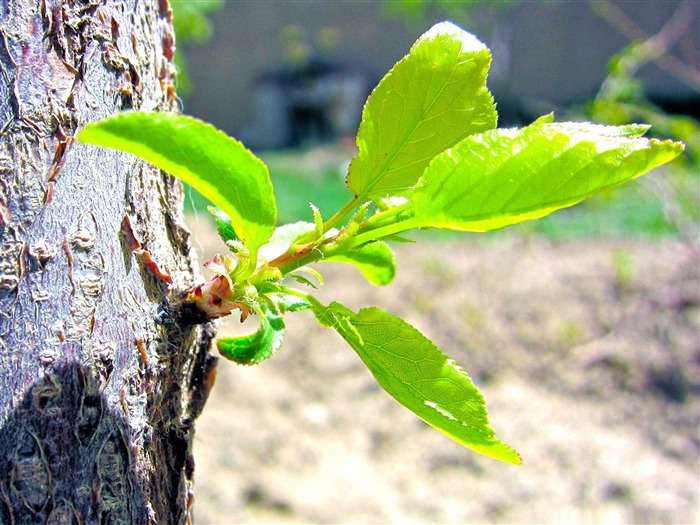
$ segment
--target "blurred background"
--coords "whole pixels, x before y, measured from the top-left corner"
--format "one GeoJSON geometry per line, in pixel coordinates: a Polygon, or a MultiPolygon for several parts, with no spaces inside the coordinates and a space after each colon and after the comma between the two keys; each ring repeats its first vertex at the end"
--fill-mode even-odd
{"type": "MultiPolygon", "coordinates": [[[[270,164],[278,197],[283,203],[280,222],[308,219],[308,201],[312,201],[324,212],[333,211],[346,200],[346,191],[336,180],[344,177],[347,163],[354,155],[354,138],[365,97],[381,77],[404,55],[415,39],[437,21],[449,19],[475,34],[490,47],[494,58],[488,83],[497,103],[501,126],[525,124],[553,110],[558,120],[582,119],[614,124],[645,122],[653,125],[651,135],[685,141],[689,150],[670,177],[646,177],[624,188],[614,203],[593,201],[586,208],[603,207],[602,213],[580,223],[578,208],[560,213],[555,226],[547,219],[522,226],[550,233],[664,234],[684,229],[683,235],[693,237],[698,208],[697,179],[700,137],[697,118],[700,113],[700,47],[698,2],[692,1],[495,1],[413,0],[335,1],[173,1],[181,71],[179,89],[184,113],[204,119],[238,138],[270,164]],[[643,186],[653,186],[649,194],[642,191],[643,186]]],[[[188,204],[200,209],[204,205],[194,194],[188,204]]]]}
{"type": "MultiPolygon", "coordinates": [[[[179,91],[183,112],[208,121],[242,141],[269,164],[282,223],[311,219],[310,201],[328,217],[350,197],[342,181],[355,150],[354,139],[364,101],[374,85],[431,25],[448,18],[486,42],[494,56],[488,84],[497,102],[501,126],[523,125],[553,110],[556,120],[591,120],[608,124],[652,123],[651,135],[685,141],[688,151],[676,162],[619,189],[537,221],[482,236],[442,234],[414,245],[396,246],[400,277],[386,289],[376,290],[353,276],[325,271],[327,300],[339,299],[354,308],[376,304],[408,319],[465,367],[485,395],[496,432],[524,455],[525,465],[518,470],[475,455],[434,432],[383,393],[350,349],[303,314],[289,318],[286,344],[276,357],[253,369],[220,362],[218,383],[199,423],[195,447],[197,470],[195,517],[198,523],[432,523],[437,522],[698,523],[700,344],[698,229],[700,214],[700,3],[692,0],[576,1],[333,0],[251,1],[172,0],[178,45],[179,91]]],[[[186,204],[196,249],[204,260],[227,249],[217,241],[203,198],[187,189],[186,204]]],[[[238,329],[235,319],[222,323],[221,334],[238,329]]]]}
{"type": "Polygon", "coordinates": [[[194,91],[182,93],[185,112],[210,120],[213,124],[256,148],[276,148],[354,136],[362,104],[372,87],[406,52],[418,36],[433,24],[448,18],[477,36],[491,48],[494,59],[488,82],[504,124],[528,122],[550,111],[563,112],[594,99],[610,72],[609,63],[614,54],[638,55],[634,80],[642,83],[646,97],[668,110],[698,116],[700,109],[698,70],[698,10],[680,0],[611,2],[423,1],[228,1],[218,3],[219,7],[211,16],[211,35],[206,45],[181,45],[194,91]],[[624,49],[656,35],[670,23],[651,51],[624,49]]]}

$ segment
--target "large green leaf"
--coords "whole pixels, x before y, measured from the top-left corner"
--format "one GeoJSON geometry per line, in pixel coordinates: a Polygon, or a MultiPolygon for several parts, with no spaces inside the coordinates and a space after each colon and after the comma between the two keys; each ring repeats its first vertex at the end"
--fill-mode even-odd
{"type": "Polygon", "coordinates": [[[274,354],[281,347],[285,327],[281,313],[271,308],[261,307],[255,309],[260,316],[260,328],[252,334],[244,336],[220,338],[217,342],[217,348],[222,356],[239,364],[250,365],[257,364],[274,354]]]}
{"type": "Polygon", "coordinates": [[[365,278],[371,283],[378,286],[389,284],[395,276],[396,270],[395,262],[392,250],[386,243],[380,241],[367,244],[359,248],[352,250],[330,257],[323,259],[323,262],[338,262],[351,264],[358,268],[365,278]]]}
{"type": "Polygon", "coordinates": [[[459,443],[483,455],[509,463],[520,464],[521,459],[517,452],[496,438],[493,430],[489,425],[484,399],[467,374],[415,328],[399,318],[377,308],[361,309],[357,315],[338,303],[332,303],[325,312],[315,312],[322,325],[333,317],[332,325],[355,350],[379,383],[390,395],[426,422],[459,443]]]}
{"type": "Polygon", "coordinates": [[[267,167],[239,142],[208,124],[190,117],[165,113],[124,112],[106,120],[86,126],[76,138],[81,142],[103,146],[134,154],[191,185],[227,215],[235,233],[251,251],[254,263],[257,249],[268,240],[274,229],[277,213],[275,201],[267,167]]]}
{"type": "Polygon", "coordinates": [[[410,222],[412,227],[436,227],[467,231],[488,231],[529,219],[539,218],[558,209],[575,204],[604,189],[620,185],[676,157],[684,149],[681,143],[641,138],[647,127],[635,125],[618,127],[579,123],[548,123],[541,120],[525,128],[492,130],[468,137],[451,149],[437,156],[424,173],[412,197],[415,216],[410,222]]]}
{"type": "Polygon", "coordinates": [[[407,195],[433,157],[470,134],[494,128],[498,119],[491,95],[485,85],[491,58],[490,52],[477,38],[447,21],[434,26],[416,41],[409,52],[382,80],[370,96],[364,108],[357,138],[359,152],[351,164],[347,180],[348,186],[362,200],[370,199],[376,202],[385,197],[407,195]]]}

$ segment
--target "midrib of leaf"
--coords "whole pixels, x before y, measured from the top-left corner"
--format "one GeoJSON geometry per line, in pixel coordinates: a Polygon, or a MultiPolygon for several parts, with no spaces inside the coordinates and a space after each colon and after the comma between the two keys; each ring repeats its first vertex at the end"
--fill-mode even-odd
{"type": "MultiPolygon", "coordinates": [[[[546,131],[536,124],[519,135],[517,130],[503,130],[499,139],[500,147],[497,156],[508,156],[481,177],[476,177],[472,184],[450,197],[437,216],[451,217],[466,226],[472,223],[476,231],[483,231],[480,222],[512,216],[518,222],[527,218],[537,218],[557,209],[576,204],[603,190],[615,187],[673,158],[681,150],[671,151],[669,145],[663,145],[667,152],[654,151],[661,143],[625,133],[626,127],[615,130],[591,128],[574,138],[568,124],[554,125],[549,138],[541,134],[546,131]],[[471,211],[459,213],[464,201],[469,200],[469,194],[475,192],[482,186],[499,180],[517,183],[508,196],[501,193],[505,199],[496,210],[485,207],[490,191],[482,191],[481,203],[473,203],[471,211]],[[537,192],[541,197],[531,205],[510,206],[528,192],[537,192]],[[583,192],[583,183],[575,183],[576,178],[592,177],[591,190],[583,192]],[[609,180],[601,178],[600,172],[624,170],[609,180]],[[561,190],[569,184],[576,187],[576,192],[568,195],[561,190]],[[543,179],[543,174],[553,174],[551,183],[543,179]],[[555,174],[558,168],[565,172],[561,178],[555,174]],[[569,163],[563,157],[571,157],[569,163]],[[507,177],[510,170],[514,176],[507,177]],[[450,213],[457,208],[457,213],[450,213]],[[505,145],[506,140],[512,143],[505,145]]],[[[437,163],[449,163],[449,171],[434,177],[430,191],[432,198],[447,194],[446,185],[452,191],[456,190],[453,179],[468,161],[467,157],[453,164],[444,159],[436,159],[437,163]]],[[[440,226],[424,213],[411,221],[413,227],[440,226]]],[[[475,143],[471,150],[476,158],[484,158],[482,149],[488,142],[475,143]]],[[[503,192],[503,188],[494,188],[493,192],[503,192]]],[[[468,138],[463,146],[456,146],[464,151],[468,138]]],[[[495,130],[482,135],[496,134],[495,130]]],[[[441,168],[439,164],[432,169],[441,168]]]]}
{"type": "MultiPolygon", "coordinates": [[[[509,204],[517,199],[528,187],[538,174],[536,171],[530,171],[526,178],[496,213],[476,214],[469,216],[476,221],[497,216],[501,214],[524,214],[538,210],[546,210],[568,204],[574,205],[602,191],[618,186],[621,183],[617,182],[599,186],[585,194],[579,194],[574,197],[548,200],[545,195],[539,204],[515,209],[509,209],[509,204]]],[[[570,181],[595,164],[595,156],[568,176],[562,179],[557,186],[548,191],[547,196],[554,194],[570,181]]],[[[455,208],[460,199],[487,181],[480,178],[476,183],[461,193],[445,206],[445,210],[455,208]]],[[[490,176],[497,177],[508,170],[510,163],[518,164],[518,157],[523,153],[522,149],[495,171],[491,172],[490,176]]],[[[571,150],[567,149],[556,154],[538,168],[540,170],[545,170],[560,157],[571,150]]],[[[600,155],[608,152],[601,152],[600,155]]]]}
{"type": "MultiPolygon", "coordinates": [[[[616,155],[616,168],[620,166],[628,157],[648,152],[648,150],[638,149],[633,148],[631,144],[627,144],[617,145],[613,144],[603,151],[599,151],[593,156],[588,161],[585,165],[581,166],[578,170],[562,180],[558,185],[552,187],[543,197],[546,204],[552,205],[556,205],[556,201],[547,202],[547,197],[557,192],[571,180],[579,176],[580,173],[600,161],[603,156],[614,154],[616,151],[620,152],[616,155]]],[[[618,186],[620,181],[600,186],[594,190],[582,196],[577,202],[584,200],[601,191],[618,186]]],[[[595,145],[591,142],[579,142],[571,148],[560,153],[549,162],[553,162],[559,157],[578,147],[584,147],[584,145],[589,145],[595,148],[595,145]]]]}
{"type": "MultiPolygon", "coordinates": [[[[441,86],[436,96],[434,96],[428,107],[423,109],[422,114],[417,119],[413,121],[411,130],[403,139],[400,147],[395,149],[393,153],[389,156],[383,166],[374,177],[372,183],[366,186],[365,190],[362,194],[358,195],[358,199],[363,200],[369,195],[376,184],[385,176],[390,173],[394,173],[414,164],[422,163],[431,158],[440,151],[436,151],[390,170],[386,170],[403,151],[405,147],[411,143],[411,139],[418,129],[421,123],[427,120],[422,118],[433,107],[450,82],[449,80],[441,86]]],[[[423,97],[423,105],[425,106],[429,90],[425,90],[423,97]]],[[[458,65],[454,65],[450,73],[450,80],[451,80],[458,65]]],[[[406,100],[404,96],[404,107],[402,110],[402,116],[405,111],[406,100]]],[[[411,188],[396,188],[396,191],[403,191],[411,188]]],[[[430,118],[435,118],[445,113],[441,112],[430,118]]],[[[379,127],[380,118],[377,128],[377,132],[382,136],[379,127]]],[[[450,107],[459,99],[455,97],[450,107]]],[[[432,86],[434,79],[434,74],[430,81],[432,86]]],[[[382,113],[386,105],[382,103],[382,113]]],[[[412,77],[417,73],[414,70],[412,77]]],[[[409,82],[413,82],[413,77],[409,82]]],[[[468,62],[466,60],[460,63],[468,62]]]]}
{"type": "MultiPolygon", "coordinates": [[[[521,162],[519,157],[523,154],[527,152],[527,146],[531,144],[529,141],[527,144],[522,144],[520,149],[509,157],[507,161],[503,163],[495,170],[489,173],[487,177],[481,177],[473,184],[453,198],[445,207],[446,210],[454,208],[463,198],[480,186],[486,183],[492,177],[497,177],[513,165],[517,167],[521,162]]],[[[501,211],[505,208],[507,203],[512,201],[527,185],[537,174],[537,170],[533,170],[529,173],[527,181],[522,182],[508,200],[502,207],[501,211]]],[[[459,168],[460,164],[455,164],[448,177],[444,177],[440,186],[440,190],[445,186],[447,179],[453,176],[454,172],[459,168]]],[[[542,170],[562,153],[561,152],[555,156],[551,158],[544,163],[538,166],[538,170],[542,170]]],[[[486,216],[493,216],[491,214],[486,216]]],[[[441,191],[434,192],[438,193],[441,191]]]]}
{"type": "MultiPolygon", "coordinates": [[[[488,424],[488,414],[485,408],[483,396],[479,396],[482,405],[478,405],[479,413],[471,416],[468,419],[476,421],[476,425],[467,423],[465,420],[456,418],[452,413],[443,415],[461,423],[462,425],[470,428],[477,432],[486,438],[491,439],[495,436],[495,432],[491,428],[488,432],[477,426],[479,422],[483,426],[488,424]]],[[[430,379],[419,379],[404,383],[415,399],[421,403],[426,404],[426,396],[418,389],[413,385],[435,382],[434,378],[430,379]]],[[[396,353],[384,348],[383,350],[377,345],[365,341],[364,345],[395,357],[399,361],[405,361],[416,364],[418,368],[421,368],[420,362],[431,360],[427,359],[412,359],[396,353]]],[[[393,338],[387,338],[386,343],[390,344],[396,341],[402,341],[407,344],[413,343],[413,340],[397,336],[393,338]]],[[[464,403],[463,401],[456,401],[442,404],[445,408],[458,407],[464,403]]],[[[377,322],[377,331],[387,333],[386,329],[379,328],[382,324],[386,326],[391,327],[390,323],[385,323],[377,322]]],[[[457,383],[446,377],[442,377],[441,381],[452,383],[458,386],[457,383]]]]}
{"type": "MultiPolygon", "coordinates": [[[[542,207],[550,208],[554,206],[560,206],[566,203],[575,204],[607,188],[617,185],[619,183],[600,186],[585,194],[580,194],[575,197],[569,198],[563,198],[548,200],[547,197],[554,194],[564,186],[571,180],[578,177],[584,171],[595,163],[596,157],[592,157],[584,164],[568,176],[563,178],[556,187],[552,187],[543,197],[541,205],[522,208],[514,211],[519,212],[529,212],[542,207]]],[[[527,183],[522,184],[503,205],[500,211],[508,208],[509,204],[517,199],[525,188],[535,177],[537,173],[533,171],[528,176],[527,183]]],[[[545,170],[551,165],[555,163],[559,158],[578,146],[578,144],[572,148],[559,152],[540,167],[541,170],[545,170]]]]}
{"type": "Polygon", "coordinates": [[[316,314],[319,321],[326,326],[333,326],[355,350],[382,387],[399,402],[411,410],[427,423],[461,444],[489,457],[516,464],[522,463],[519,455],[510,447],[496,438],[494,430],[490,426],[483,396],[463,369],[441,352],[434,344],[408,323],[376,308],[366,308],[355,314],[337,303],[333,303],[327,308],[322,306],[316,314]],[[450,384],[446,390],[444,384],[450,384]]]}

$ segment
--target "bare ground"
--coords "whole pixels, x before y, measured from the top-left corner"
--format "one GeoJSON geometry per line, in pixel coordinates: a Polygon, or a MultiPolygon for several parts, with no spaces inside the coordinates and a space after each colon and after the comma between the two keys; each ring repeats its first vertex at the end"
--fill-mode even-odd
{"type": "MultiPolygon", "coordinates": [[[[385,290],[369,286],[352,270],[328,264],[323,300],[337,299],[353,308],[376,305],[405,317],[468,371],[486,398],[491,422],[499,437],[517,449],[525,460],[519,468],[476,455],[430,428],[382,392],[358,358],[335,333],[320,328],[307,312],[288,316],[285,346],[273,358],[253,368],[220,361],[216,386],[197,427],[195,519],[198,524],[261,523],[699,523],[700,334],[698,248],[672,242],[592,241],[554,244],[537,238],[500,237],[498,242],[398,245],[399,277],[385,290]]],[[[197,224],[195,234],[209,255],[215,247],[212,234],[197,224]]],[[[221,326],[222,335],[238,328],[232,319],[221,326]]]]}

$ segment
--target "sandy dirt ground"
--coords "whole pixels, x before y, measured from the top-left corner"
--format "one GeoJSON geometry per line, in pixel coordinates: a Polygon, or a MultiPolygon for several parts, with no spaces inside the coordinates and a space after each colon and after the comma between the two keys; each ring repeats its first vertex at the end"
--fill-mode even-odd
{"type": "MultiPolygon", "coordinates": [[[[287,336],[281,352],[254,368],[220,361],[215,389],[197,425],[195,520],[197,524],[266,523],[699,523],[700,318],[697,248],[672,242],[560,242],[499,236],[498,242],[400,245],[396,248],[399,271],[396,281],[383,290],[365,283],[355,270],[328,264],[321,299],[336,299],[353,308],[376,305],[406,318],[465,368],[482,391],[497,435],[521,452],[523,467],[511,466],[474,454],[427,426],[381,390],[352,350],[333,332],[320,328],[308,312],[286,316],[287,336]]],[[[206,217],[194,224],[195,236],[207,255],[216,249],[212,233],[200,225],[206,217]]],[[[221,323],[221,335],[241,330],[236,320],[221,323]]]]}

